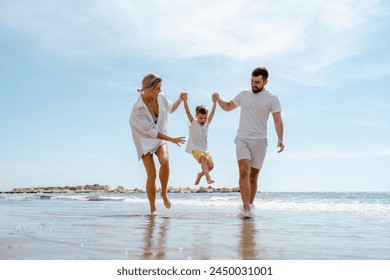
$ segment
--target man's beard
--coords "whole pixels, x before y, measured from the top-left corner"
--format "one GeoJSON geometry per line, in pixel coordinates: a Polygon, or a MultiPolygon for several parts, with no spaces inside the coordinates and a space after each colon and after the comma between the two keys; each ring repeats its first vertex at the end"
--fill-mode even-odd
{"type": "Polygon", "coordinates": [[[252,87],[253,94],[254,93],[258,93],[262,91],[263,89],[263,87],[259,89],[260,88],[254,87],[252,87]]]}

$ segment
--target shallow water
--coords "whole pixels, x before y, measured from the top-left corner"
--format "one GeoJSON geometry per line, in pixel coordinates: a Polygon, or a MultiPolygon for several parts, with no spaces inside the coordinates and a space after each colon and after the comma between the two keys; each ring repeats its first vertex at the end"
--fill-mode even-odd
{"type": "Polygon", "coordinates": [[[158,201],[159,216],[150,218],[146,194],[0,194],[0,259],[215,259],[269,259],[273,260],[288,259],[390,259],[390,193],[259,193],[256,199],[253,220],[240,220],[241,199],[238,193],[232,194],[168,194],[173,205],[170,210],[164,209],[162,201],[158,201]]]}

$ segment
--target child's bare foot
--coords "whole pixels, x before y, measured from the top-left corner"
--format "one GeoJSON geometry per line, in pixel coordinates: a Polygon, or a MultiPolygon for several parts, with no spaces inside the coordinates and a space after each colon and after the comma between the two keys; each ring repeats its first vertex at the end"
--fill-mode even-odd
{"type": "Polygon", "coordinates": [[[202,173],[198,173],[196,180],[194,184],[197,185],[198,185],[201,179],[202,175],[202,173]]]}
{"type": "Polygon", "coordinates": [[[210,178],[208,179],[207,180],[208,185],[209,184],[213,184],[215,181],[210,178]]]}
{"type": "Polygon", "coordinates": [[[163,202],[166,208],[169,209],[171,206],[171,204],[169,200],[166,195],[161,195],[161,196],[163,200],[163,202]]]}

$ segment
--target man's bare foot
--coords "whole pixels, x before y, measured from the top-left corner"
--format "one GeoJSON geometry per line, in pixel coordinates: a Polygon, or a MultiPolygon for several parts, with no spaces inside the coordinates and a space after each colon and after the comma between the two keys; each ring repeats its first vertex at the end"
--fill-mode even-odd
{"type": "Polygon", "coordinates": [[[210,178],[208,179],[207,180],[208,185],[209,184],[213,184],[215,181],[210,178]]]}
{"type": "Polygon", "coordinates": [[[161,195],[161,196],[163,200],[163,202],[166,208],[169,209],[171,206],[171,204],[169,200],[166,195],[161,195]]]}
{"type": "Polygon", "coordinates": [[[252,219],[252,213],[250,211],[246,210],[244,210],[242,216],[243,219],[252,219]]]}
{"type": "Polygon", "coordinates": [[[157,211],[152,211],[150,215],[153,217],[153,216],[157,216],[157,211]]]}
{"type": "Polygon", "coordinates": [[[202,173],[198,173],[196,180],[194,184],[197,185],[198,185],[201,179],[202,175],[202,173]]]}
{"type": "Polygon", "coordinates": [[[245,219],[252,219],[253,215],[252,213],[250,204],[246,205],[243,206],[242,214],[242,218],[245,219]]]}

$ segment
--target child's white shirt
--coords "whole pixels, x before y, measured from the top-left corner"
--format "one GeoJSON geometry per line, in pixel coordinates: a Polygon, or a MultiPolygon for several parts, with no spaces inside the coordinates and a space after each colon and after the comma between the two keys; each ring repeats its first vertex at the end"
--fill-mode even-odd
{"type": "Polygon", "coordinates": [[[204,125],[200,125],[196,119],[194,118],[192,122],[193,123],[189,123],[189,135],[186,148],[186,152],[188,153],[192,153],[192,150],[198,150],[203,152],[207,152],[208,150],[208,142],[207,144],[208,132],[209,124],[208,119],[204,125]]]}

